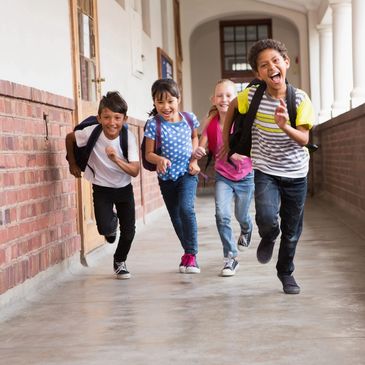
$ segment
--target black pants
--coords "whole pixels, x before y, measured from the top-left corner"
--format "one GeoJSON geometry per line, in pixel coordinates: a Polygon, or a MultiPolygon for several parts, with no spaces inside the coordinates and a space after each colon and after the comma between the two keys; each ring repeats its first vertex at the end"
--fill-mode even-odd
{"type": "Polygon", "coordinates": [[[119,219],[120,232],[120,236],[117,248],[114,255],[114,259],[118,262],[126,260],[133,240],[135,235],[135,204],[132,183],[122,188],[112,188],[93,185],[93,195],[95,218],[99,234],[106,236],[111,235],[117,227],[119,219]],[[113,207],[116,207],[116,213],[114,212],[113,207]]]}

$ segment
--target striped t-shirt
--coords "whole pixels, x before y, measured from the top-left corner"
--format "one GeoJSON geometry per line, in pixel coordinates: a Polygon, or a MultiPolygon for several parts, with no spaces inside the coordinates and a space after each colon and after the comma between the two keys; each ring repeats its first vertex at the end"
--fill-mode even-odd
{"type": "MultiPolygon", "coordinates": [[[[306,147],[302,147],[279,128],[274,119],[275,108],[280,104],[279,99],[274,99],[265,92],[261,101],[252,129],[252,143],[251,156],[254,168],[271,175],[293,178],[298,178],[305,177],[308,172],[309,153],[306,147]]],[[[296,88],[296,105],[297,111],[296,126],[302,126],[308,129],[312,128],[314,120],[314,110],[311,101],[305,92],[296,88]]],[[[237,98],[239,112],[243,114],[247,112],[257,86],[252,86],[239,93],[237,98]]]]}

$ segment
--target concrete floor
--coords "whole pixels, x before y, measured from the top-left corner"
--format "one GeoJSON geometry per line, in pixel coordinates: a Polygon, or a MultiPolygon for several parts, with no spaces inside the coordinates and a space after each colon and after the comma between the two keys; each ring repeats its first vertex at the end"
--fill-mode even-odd
{"type": "MultiPolygon", "coordinates": [[[[139,229],[128,260],[128,267],[132,274],[132,279],[123,281],[114,280],[112,273],[112,261],[113,245],[106,246],[89,262],[90,268],[70,267],[64,277],[35,295],[27,295],[27,307],[14,317],[0,323],[0,364],[43,364],[103,364],[114,365],[185,364],[316,365],[350,365],[365,364],[365,257],[364,227],[354,225],[353,220],[348,227],[332,216],[329,210],[310,200],[307,205],[304,230],[297,252],[295,276],[302,289],[301,295],[285,295],[276,276],[275,259],[265,266],[256,261],[256,249],[259,239],[255,229],[252,247],[246,252],[240,254],[240,269],[235,277],[223,278],[218,275],[222,266],[222,252],[214,221],[214,205],[212,196],[202,196],[197,198],[200,249],[199,260],[202,271],[200,275],[186,275],[178,273],[178,264],[182,253],[166,213],[154,219],[146,226],[139,229]]],[[[275,247],[274,258],[278,255],[275,247]]]]}

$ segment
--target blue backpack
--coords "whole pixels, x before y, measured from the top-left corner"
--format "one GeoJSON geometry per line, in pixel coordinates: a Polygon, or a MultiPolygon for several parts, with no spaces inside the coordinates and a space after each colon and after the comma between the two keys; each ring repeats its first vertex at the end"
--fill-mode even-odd
{"type": "MultiPolygon", "coordinates": [[[[89,126],[98,125],[92,132],[85,146],[79,147],[74,143],[74,153],[77,164],[82,171],[84,171],[88,165],[88,160],[97,140],[102,132],[102,126],[98,121],[96,116],[90,116],[74,127],[74,131],[81,130],[89,126]]],[[[128,162],[128,125],[124,124],[121,130],[119,135],[120,143],[123,155],[128,162]]],[[[93,172],[95,174],[92,168],[89,165],[89,167],[93,172]]],[[[66,159],[68,160],[67,154],[66,159]]]]}

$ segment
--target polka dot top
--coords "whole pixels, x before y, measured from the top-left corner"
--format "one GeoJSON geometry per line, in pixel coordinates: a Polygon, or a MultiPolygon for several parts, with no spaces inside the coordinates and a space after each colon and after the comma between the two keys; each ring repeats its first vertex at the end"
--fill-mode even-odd
{"type": "MultiPolygon", "coordinates": [[[[158,174],[159,178],[165,181],[170,180],[176,181],[180,177],[184,175],[188,170],[190,160],[192,152],[192,137],[191,139],[192,131],[190,125],[183,115],[180,113],[181,120],[176,122],[170,122],[165,120],[160,116],[155,116],[147,121],[144,136],[155,141],[156,135],[156,118],[160,118],[161,124],[161,155],[171,161],[171,165],[167,170],[165,174],[158,174]]],[[[198,128],[200,124],[196,117],[193,113],[188,113],[193,123],[194,129],[198,128]]]]}

